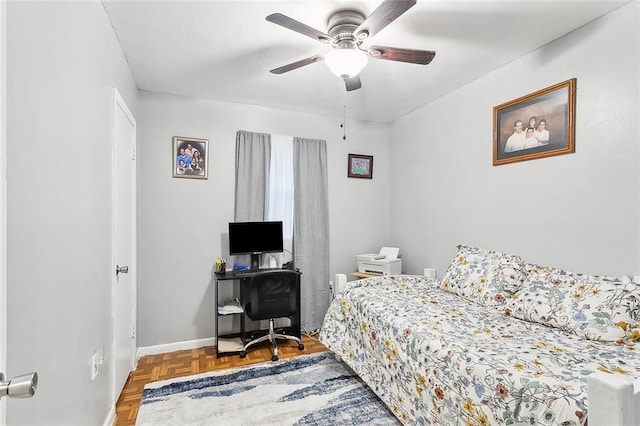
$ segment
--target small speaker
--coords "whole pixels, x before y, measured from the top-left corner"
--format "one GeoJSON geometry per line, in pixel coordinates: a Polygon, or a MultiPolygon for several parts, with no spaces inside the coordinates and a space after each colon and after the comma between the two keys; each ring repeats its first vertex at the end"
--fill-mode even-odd
{"type": "Polygon", "coordinates": [[[424,276],[427,277],[436,279],[437,277],[437,270],[434,268],[424,268],[424,276]]]}
{"type": "Polygon", "coordinates": [[[346,275],[344,274],[336,274],[334,279],[333,294],[332,296],[333,298],[346,287],[347,279],[346,275]]]}

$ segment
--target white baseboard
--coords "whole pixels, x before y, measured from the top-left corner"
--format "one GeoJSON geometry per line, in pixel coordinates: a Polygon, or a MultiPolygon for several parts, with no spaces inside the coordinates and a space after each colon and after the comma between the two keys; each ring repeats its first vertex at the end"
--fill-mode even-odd
{"type": "Polygon", "coordinates": [[[110,409],[106,419],[104,423],[103,422],[103,426],[111,426],[114,424],[116,416],[115,415],[115,407],[111,407],[111,409],[110,409]]]}
{"type": "Polygon", "coordinates": [[[137,359],[139,359],[143,356],[172,352],[182,350],[194,349],[202,347],[211,346],[215,346],[215,338],[206,338],[194,340],[171,343],[145,347],[139,347],[137,350],[137,359]]]}

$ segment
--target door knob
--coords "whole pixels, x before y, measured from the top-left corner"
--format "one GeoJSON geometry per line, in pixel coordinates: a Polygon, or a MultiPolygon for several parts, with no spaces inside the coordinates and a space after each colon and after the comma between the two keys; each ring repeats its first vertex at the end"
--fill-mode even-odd
{"type": "Polygon", "coordinates": [[[116,275],[118,275],[120,273],[124,273],[124,274],[128,273],[128,266],[122,266],[116,265],[116,275]]]}
{"type": "Polygon", "coordinates": [[[38,376],[36,372],[33,372],[16,377],[12,379],[6,380],[4,374],[0,372],[0,399],[4,396],[19,398],[29,398],[34,395],[38,384],[38,376]]]}

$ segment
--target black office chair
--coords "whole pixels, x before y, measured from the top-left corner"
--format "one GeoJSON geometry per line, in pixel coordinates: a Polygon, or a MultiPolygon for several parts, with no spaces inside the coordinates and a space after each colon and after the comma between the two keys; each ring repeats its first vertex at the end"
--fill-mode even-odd
{"type": "Polygon", "coordinates": [[[249,275],[243,282],[243,299],[245,303],[244,308],[247,316],[253,320],[269,320],[269,333],[246,343],[240,353],[240,357],[244,358],[249,347],[268,340],[272,343],[273,351],[272,361],[278,361],[278,350],[276,339],[292,340],[298,343],[298,349],[303,351],[304,347],[299,336],[299,319],[300,297],[299,293],[300,285],[300,273],[293,270],[279,270],[275,271],[267,271],[249,275]],[[285,318],[291,319],[293,328],[297,328],[298,336],[276,333],[274,329],[274,318],[285,318]]]}

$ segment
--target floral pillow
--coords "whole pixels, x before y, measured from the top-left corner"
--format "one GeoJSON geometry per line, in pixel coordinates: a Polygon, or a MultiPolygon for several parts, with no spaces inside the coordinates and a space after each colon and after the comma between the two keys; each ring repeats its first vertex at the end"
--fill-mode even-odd
{"type": "Polygon", "coordinates": [[[517,256],[465,245],[459,245],[457,254],[451,262],[440,283],[440,287],[449,292],[465,297],[485,306],[503,307],[506,301],[520,288],[521,280],[524,274],[524,261],[517,256]]]}
{"type": "Polygon", "coordinates": [[[532,265],[526,265],[527,273],[521,288],[506,304],[505,312],[514,317],[562,329],[587,339],[603,341],[614,341],[632,343],[640,340],[640,280],[630,276],[615,277],[586,275],[532,265]]]}

